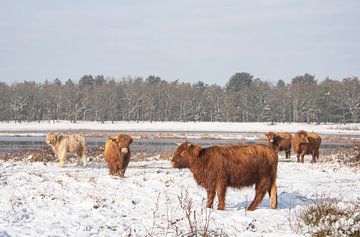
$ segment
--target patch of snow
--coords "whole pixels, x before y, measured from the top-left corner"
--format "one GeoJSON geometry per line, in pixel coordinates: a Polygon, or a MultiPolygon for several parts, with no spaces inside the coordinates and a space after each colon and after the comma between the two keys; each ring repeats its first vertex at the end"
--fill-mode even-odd
{"type": "MultiPolygon", "coordinates": [[[[198,214],[205,208],[206,194],[204,189],[196,185],[191,173],[188,169],[181,170],[170,168],[170,162],[156,159],[139,162],[131,162],[124,179],[108,175],[106,164],[90,164],[88,168],[78,167],[70,163],[64,168],[57,167],[56,163],[24,163],[8,161],[0,163],[0,235],[17,236],[91,236],[124,236],[129,233],[135,236],[144,236],[150,233],[159,236],[174,236],[175,230],[169,227],[169,220],[179,220],[177,224],[180,228],[186,229],[188,225],[179,203],[179,195],[187,190],[194,207],[198,214]]],[[[269,199],[267,195],[258,209],[252,212],[246,212],[245,208],[249,205],[254,196],[254,187],[239,190],[229,189],[227,193],[225,211],[212,210],[210,228],[222,229],[231,236],[295,236],[289,225],[289,216],[294,208],[310,204],[320,198],[320,194],[326,194],[326,197],[344,201],[355,201],[360,199],[360,174],[344,168],[333,171],[324,164],[300,164],[292,162],[286,163],[280,162],[277,181],[279,207],[274,210],[269,208],[269,199]]]]}

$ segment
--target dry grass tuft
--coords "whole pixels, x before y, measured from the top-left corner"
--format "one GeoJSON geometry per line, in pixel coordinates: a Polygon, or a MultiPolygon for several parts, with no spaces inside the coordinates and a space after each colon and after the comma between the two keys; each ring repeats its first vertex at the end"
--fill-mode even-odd
{"type": "Polygon", "coordinates": [[[322,200],[311,205],[303,207],[294,213],[291,227],[295,232],[316,237],[335,236],[339,236],[360,237],[360,204],[347,202],[347,203],[325,200],[327,199],[322,199],[322,200]]]}
{"type": "Polygon", "coordinates": [[[360,143],[355,145],[354,146],[354,147],[346,149],[342,149],[335,152],[335,154],[327,156],[320,160],[320,162],[333,163],[335,163],[357,169],[360,169],[360,143]]]}

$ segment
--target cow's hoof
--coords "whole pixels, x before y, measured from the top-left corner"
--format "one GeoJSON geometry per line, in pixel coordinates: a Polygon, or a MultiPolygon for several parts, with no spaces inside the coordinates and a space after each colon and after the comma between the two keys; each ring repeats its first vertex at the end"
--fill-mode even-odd
{"type": "Polygon", "coordinates": [[[246,207],[246,211],[253,211],[257,208],[252,207],[248,207],[247,209],[246,207]]]}

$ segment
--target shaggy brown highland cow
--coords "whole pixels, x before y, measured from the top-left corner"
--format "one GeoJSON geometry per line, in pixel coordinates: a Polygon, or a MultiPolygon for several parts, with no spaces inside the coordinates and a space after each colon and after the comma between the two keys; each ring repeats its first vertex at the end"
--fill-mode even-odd
{"type": "Polygon", "coordinates": [[[207,207],[212,208],[215,195],[216,193],[219,201],[217,208],[219,210],[224,210],[225,206],[225,196],[227,187],[239,188],[255,184],[256,193],[254,199],[247,209],[250,211],[255,210],[268,191],[270,198],[270,208],[277,208],[277,192],[276,179],[278,159],[277,154],[273,149],[265,145],[214,146],[202,149],[200,145],[194,145],[188,142],[179,145],[173,155],[172,164],[173,168],[189,168],[193,174],[197,184],[205,188],[207,192],[207,207]]]}
{"type": "Polygon", "coordinates": [[[291,151],[291,145],[292,135],[287,132],[277,132],[279,133],[271,132],[267,132],[269,133],[265,133],[265,135],[267,138],[273,149],[278,152],[279,151],[285,151],[286,158],[289,159],[290,159],[291,151]]]}
{"type": "Polygon", "coordinates": [[[292,146],[295,153],[297,157],[297,162],[305,163],[304,162],[304,156],[307,155],[312,155],[312,158],[311,163],[315,163],[316,161],[319,157],[319,151],[321,143],[321,137],[316,133],[315,132],[309,133],[303,130],[299,130],[293,137],[292,142],[292,146]],[[300,159],[301,156],[301,161],[300,159]]]}
{"type": "Polygon", "coordinates": [[[130,160],[130,151],[129,147],[133,140],[131,137],[125,134],[120,134],[113,138],[109,138],[105,145],[104,156],[106,162],[107,162],[109,170],[109,174],[112,175],[121,176],[119,177],[124,177],[124,175],[130,160]]]}

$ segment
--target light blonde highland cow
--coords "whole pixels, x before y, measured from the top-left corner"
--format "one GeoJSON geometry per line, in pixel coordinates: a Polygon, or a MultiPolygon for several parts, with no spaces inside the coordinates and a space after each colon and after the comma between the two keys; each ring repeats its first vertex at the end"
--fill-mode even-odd
{"type": "Polygon", "coordinates": [[[87,164],[86,153],[86,144],[85,139],[83,135],[76,134],[72,135],[65,135],[58,133],[48,133],[46,139],[46,143],[50,145],[53,149],[53,150],[58,157],[59,159],[59,165],[60,167],[64,167],[65,161],[67,157],[68,153],[77,155],[77,160],[76,165],[79,166],[80,164],[80,159],[82,158],[84,168],[87,164]]]}

